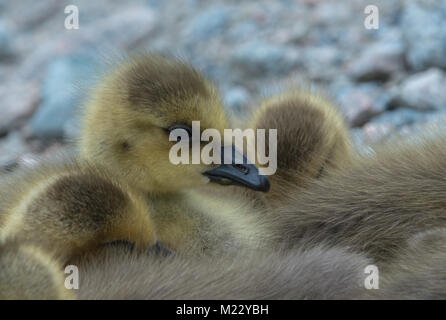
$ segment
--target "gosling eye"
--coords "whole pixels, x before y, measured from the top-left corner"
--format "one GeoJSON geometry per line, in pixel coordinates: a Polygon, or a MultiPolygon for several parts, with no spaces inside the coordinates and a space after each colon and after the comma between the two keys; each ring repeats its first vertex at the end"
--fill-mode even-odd
{"type": "MultiPolygon", "coordinates": [[[[179,129],[185,130],[187,133],[189,137],[189,140],[193,139],[192,138],[192,130],[190,126],[179,124],[171,126],[167,129],[167,131],[169,134],[174,130],[179,129]]],[[[177,137],[177,141],[178,143],[181,139],[181,137],[177,137]]]]}

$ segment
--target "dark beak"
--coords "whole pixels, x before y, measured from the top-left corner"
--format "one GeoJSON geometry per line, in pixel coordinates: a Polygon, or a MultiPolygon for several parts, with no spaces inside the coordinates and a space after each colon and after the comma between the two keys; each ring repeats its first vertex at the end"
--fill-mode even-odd
{"type": "Polygon", "coordinates": [[[218,167],[207,171],[203,173],[206,176],[213,182],[225,185],[239,185],[258,191],[268,192],[270,188],[270,183],[268,179],[265,175],[260,175],[257,167],[253,164],[248,162],[247,158],[233,146],[223,146],[221,150],[221,165],[218,167]]]}

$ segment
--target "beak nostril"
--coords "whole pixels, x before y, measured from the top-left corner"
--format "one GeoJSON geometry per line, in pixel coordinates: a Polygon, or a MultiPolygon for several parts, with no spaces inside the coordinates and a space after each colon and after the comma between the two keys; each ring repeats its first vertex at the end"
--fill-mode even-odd
{"type": "Polygon", "coordinates": [[[234,169],[235,168],[239,171],[245,174],[248,174],[249,173],[249,169],[248,167],[241,164],[233,164],[234,169]]]}
{"type": "Polygon", "coordinates": [[[223,146],[221,152],[221,162],[222,164],[215,168],[203,172],[204,175],[208,177],[210,181],[225,185],[239,185],[253,190],[266,192],[269,188],[269,179],[260,173],[258,168],[252,163],[232,145],[233,146],[223,146]],[[228,156],[229,153],[231,157],[228,156]]]}

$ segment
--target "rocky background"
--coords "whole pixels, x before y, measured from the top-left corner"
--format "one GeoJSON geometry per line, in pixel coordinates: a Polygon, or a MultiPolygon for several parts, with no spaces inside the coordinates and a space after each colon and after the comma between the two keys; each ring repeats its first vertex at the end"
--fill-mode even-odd
{"type": "Polygon", "coordinates": [[[273,93],[289,82],[317,88],[337,101],[351,128],[352,135],[359,149],[385,141],[395,136],[412,134],[433,124],[442,125],[446,114],[446,0],[367,0],[260,0],[252,1],[220,0],[216,1],[200,0],[164,1],[160,0],[122,1],[88,0],[67,2],[58,0],[20,1],[0,1],[0,167],[12,167],[20,161],[32,160],[36,155],[47,154],[70,147],[70,142],[78,133],[76,118],[85,90],[94,79],[104,59],[143,49],[160,51],[180,55],[192,63],[218,84],[227,107],[241,112],[266,95],[273,93]],[[364,8],[371,3],[379,7],[379,30],[367,30],[364,26],[364,8]],[[79,6],[79,30],[66,30],[64,7],[70,4],[79,6]]]}

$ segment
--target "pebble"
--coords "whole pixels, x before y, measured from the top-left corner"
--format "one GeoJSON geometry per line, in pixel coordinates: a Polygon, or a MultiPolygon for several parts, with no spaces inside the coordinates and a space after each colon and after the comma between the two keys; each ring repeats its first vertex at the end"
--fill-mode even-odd
{"type": "Polygon", "coordinates": [[[356,88],[348,87],[339,93],[338,91],[338,101],[340,105],[342,113],[344,114],[348,123],[353,127],[362,126],[372,118],[386,110],[391,97],[376,86],[367,84],[356,88]]]}
{"type": "Polygon", "coordinates": [[[396,128],[392,123],[375,123],[371,122],[373,123],[368,123],[364,125],[363,130],[364,134],[364,138],[368,144],[376,144],[381,141],[388,137],[391,133],[395,132],[396,128]]]}
{"type": "Polygon", "coordinates": [[[402,104],[406,104],[410,107],[419,110],[446,110],[446,73],[440,69],[433,68],[413,75],[404,80],[399,89],[398,98],[402,104]]]}
{"type": "Polygon", "coordinates": [[[35,83],[28,83],[11,83],[4,87],[0,87],[0,100],[2,104],[2,115],[0,118],[0,135],[4,135],[9,131],[16,128],[20,125],[21,122],[31,116],[38,104],[40,99],[40,93],[39,86],[35,83]]]}
{"type": "Polygon", "coordinates": [[[17,162],[20,156],[28,152],[29,150],[20,132],[16,131],[13,131],[0,140],[0,169],[3,168],[3,169],[14,166],[17,162]]]}
{"type": "Polygon", "coordinates": [[[224,101],[227,106],[234,110],[239,111],[250,102],[251,98],[250,94],[249,93],[245,88],[241,87],[234,87],[224,93],[224,101]]]}
{"type": "Polygon", "coordinates": [[[79,108],[80,102],[73,85],[87,81],[92,74],[96,67],[97,62],[87,54],[79,54],[65,57],[61,57],[52,61],[48,67],[47,73],[43,82],[42,95],[42,104],[31,119],[30,124],[31,135],[43,139],[60,139],[66,137],[65,132],[65,128],[71,121],[75,121],[79,108]]]}
{"type": "Polygon", "coordinates": [[[311,79],[323,79],[328,80],[333,78],[338,71],[337,67],[342,63],[343,59],[343,53],[336,48],[332,46],[325,45],[323,46],[315,46],[307,47],[303,52],[303,56],[302,60],[305,61],[302,66],[305,68],[307,76],[311,79]]]}
{"type": "Polygon", "coordinates": [[[432,115],[432,113],[428,113],[419,111],[405,107],[401,107],[403,108],[398,108],[394,110],[388,111],[377,116],[373,118],[371,122],[376,123],[388,123],[392,125],[396,128],[414,124],[414,123],[428,120],[432,115]]]}
{"type": "Polygon", "coordinates": [[[403,70],[405,66],[404,49],[403,45],[399,43],[384,43],[378,42],[364,48],[361,55],[357,59],[353,61],[349,67],[349,71],[354,79],[360,81],[385,81],[391,77],[394,74],[403,70]]]}
{"type": "Polygon", "coordinates": [[[412,0],[405,2],[405,6],[403,12],[401,25],[408,48],[407,59],[410,66],[415,70],[419,71],[431,67],[435,67],[446,68],[446,21],[445,17],[446,9],[446,2],[441,0],[412,0]]]}
{"type": "Polygon", "coordinates": [[[12,38],[13,36],[10,31],[6,26],[5,24],[0,22],[0,61],[6,58],[10,58],[14,55],[14,51],[12,42],[12,38]]]}
{"type": "Polygon", "coordinates": [[[236,70],[246,76],[258,77],[267,74],[282,74],[284,75],[293,68],[297,64],[299,56],[297,52],[284,45],[277,45],[260,41],[252,41],[237,48],[230,58],[230,62],[234,70],[236,70]]]}
{"type": "Polygon", "coordinates": [[[119,54],[126,50],[132,49],[143,43],[145,39],[149,37],[155,30],[157,25],[158,19],[153,10],[146,7],[141,8],[130,6],[118,10],[106,18],[98,20],[87,26],[85,31],[79,34],[79,40],[83,45],[91,50],[92,46],[101,50],[111,50],[115,54],[119,54]]]}
{"type": "Polygon", "coordinates": [[[190,41],[199,41],[216,35],[224,32],[225,27],[227,24],[230,17],[231,10],[225,6],[221,5],[217,5],[206,9],[196,17],[191,22],[187,27],[185,31],[186,36],[190,38],[190,41]]]}

